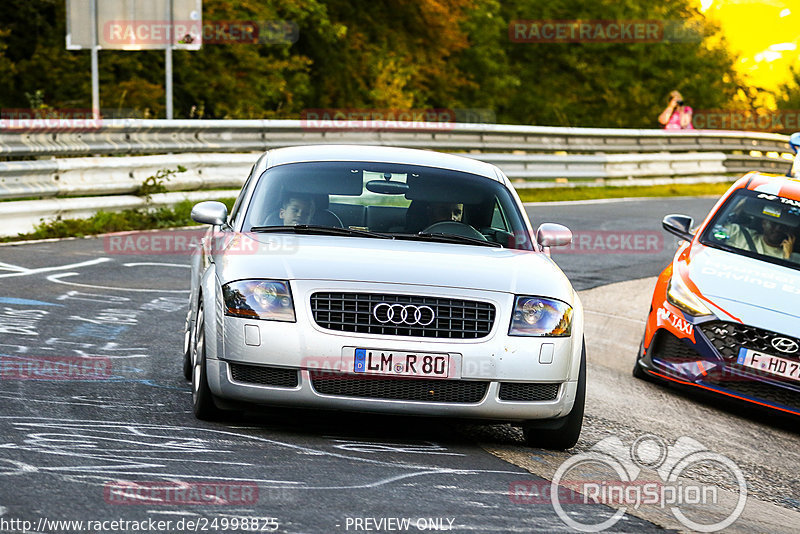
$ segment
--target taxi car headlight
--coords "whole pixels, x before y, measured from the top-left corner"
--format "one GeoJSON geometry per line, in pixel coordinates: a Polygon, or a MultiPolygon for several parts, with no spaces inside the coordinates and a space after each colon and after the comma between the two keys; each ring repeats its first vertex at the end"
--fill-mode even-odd
{"type": "Polygon", "coordinates": [[[290,322],[295,322],[295,315],[291,293],[288,282],[271,280],[242,280],[225,284],[222,288],[226,315],[257,319],[290,322]]]}
{"type": "Polygon", "coordinates": [[[523,296],[516,296],[515,305],[509,332],[510,336],[546,336],[567,337],[571,335],[571,331],[573,310],[571,306],[561,301],[541,297],[523,296]]]}
{"type": "Polygon", "coordinates": [[[686,285],[683,281],[680,276],[673,275],[668,285],[667,294],[667,301],[674,305],[683,311],[693,316],[701,316],[712,315],[712,312],[706,306],[686,285]]]}

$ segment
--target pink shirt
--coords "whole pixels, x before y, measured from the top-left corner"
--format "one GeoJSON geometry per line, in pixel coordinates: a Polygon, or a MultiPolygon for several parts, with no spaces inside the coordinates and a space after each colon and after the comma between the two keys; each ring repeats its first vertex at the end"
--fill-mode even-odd
{"type": "MultiPolygon", "coordinates": [[[[692,108],[688,106],[683,106],[683,112],[678,111],[677,108],[674,110],[665,126],[665,129],[684,129],[681,126],[681,118],[682,114],[687,114],[691,116],[692,112],[693,112],[692,108]]],[[[691,120],[685,129],[690,129],[694,129],[691,120]]]]}

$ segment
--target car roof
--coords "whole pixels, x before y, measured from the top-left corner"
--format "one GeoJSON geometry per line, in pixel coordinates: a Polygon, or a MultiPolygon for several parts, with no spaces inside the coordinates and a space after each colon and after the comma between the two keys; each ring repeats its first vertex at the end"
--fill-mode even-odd
{"type": "Polygon", "coordinates": [[[741,188],[745,188],[748,190],[771,194],[798,201],[800,201],[800,178],[793,177],[789,177],[782,175],[773,175],[754,172],[746,175],[740,180],[741,188]]]}
{"type": "Polygon", "coordinates": [[[503,183],[501,171],[493,165],[471,158],[427,150],[423,150],[381,146],[355,145],[326,145],[295,146],[270,150],[265,155],[267,168],[285,164],[301,162],[336,161],[363,161],[405,164],[441,168],[469,173],[490,178],[503,183]]]}

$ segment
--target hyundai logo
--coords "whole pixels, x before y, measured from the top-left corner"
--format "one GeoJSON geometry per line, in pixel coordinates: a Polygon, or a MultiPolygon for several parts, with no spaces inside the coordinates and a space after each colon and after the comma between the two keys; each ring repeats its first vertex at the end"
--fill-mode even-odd
{"type": "Polygon", "coordinates": [[[783,337],[776,337],[772,339],[771,343],[774,348],[779,351],[786,354],[792,354],[797,352],[799,348],[798,343],[791,339],[783,337]]]}
{"type": "Polygon", "coordinates": [[[376,305],[373,309],[373,317],[382,324],[406,325],[411,326],[417,325],[422,326],[429,326],[435,319],[435,313],[431,307],[427,306],[418,306],[410,304],[401,304],[397,303],[391,304],[383,302],[376,305]]]}

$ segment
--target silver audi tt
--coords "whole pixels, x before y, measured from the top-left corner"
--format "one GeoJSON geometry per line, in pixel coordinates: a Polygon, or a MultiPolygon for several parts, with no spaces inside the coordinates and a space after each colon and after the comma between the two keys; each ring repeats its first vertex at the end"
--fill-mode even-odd
{"type": "Polygon", "coordinates": [[[256,405],[285,406],[474,419],[518,424],[530,445],[561,449],[572,447],[579,437],[583,418],[586,376],[582,307],[575,290],[549,256],[549,247],[569,244],[572,234],[562,226],[545,222],[535,233],[508,178],[497,167],[469,158],[427,151],[381,147],[324,145],[286,148],[265,152],[255,163],[230,213],[222,202],[202,202],[193,207],[193,220],[210,225],[192,262],[190,309],[186,323],[184,375],[192,381],[194,413],[201,419],[224,417],[224,411],[256,405]]]}

